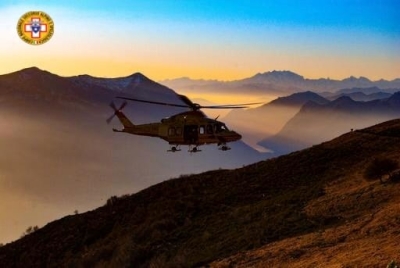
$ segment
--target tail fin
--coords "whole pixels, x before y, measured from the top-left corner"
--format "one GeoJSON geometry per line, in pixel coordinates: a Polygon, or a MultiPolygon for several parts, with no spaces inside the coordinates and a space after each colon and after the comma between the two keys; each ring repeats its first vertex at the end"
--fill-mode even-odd
{"type": "Polygon", "coordinates": [[[123,125],[125,129],[126,128],[132,128],[136,126],[125,116],[125,114],[121,111],[119,110],[115,112],[115,114],[123,125]]]}

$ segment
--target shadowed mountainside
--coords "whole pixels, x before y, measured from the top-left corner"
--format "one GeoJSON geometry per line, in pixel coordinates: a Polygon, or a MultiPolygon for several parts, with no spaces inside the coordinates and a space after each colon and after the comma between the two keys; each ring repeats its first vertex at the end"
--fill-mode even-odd
{"type": "Polygon", "coordinates": [[[353,100],[347,96],[343,96],[331,102],[324,104],[319,104],[311,101],[305,104],[297,114],[287,122],[283,128],[274,136],[261,140],[259,144],[274,151],[275,155],[280,155],[311,146],[327,140],[353,129],[363,128],[375,124],[400,117],[400,91],[385,99],[378,99],[366,102],[358,102],[353,100]]]}
{"type": "Polygon", "coordinates": [[[244,110],[232,110],[228,115],[223,118],[224,121],[228,123],[230,127],[236,129],[242,133],[244,137],[243,140],[253,146],[262,139],[276,134],[287,122],[291,118],[298,112],[303,105],[309,101],[321,104],[327,104],[329,101],[313,92],[307,91],[291,94],[290,96],[280,97],[266,104],[256,108],[244,110]]]}
{"type": "MultiPolygon", "coordinates": [[[[393,120],[366,129],[345,134],[329,142],[301,151],[234,170],[218,170],[163,182],[133,195],[109,199],[106,205],[95,210],[75,216],[69,216],[53,222],[13,243],[0,247],[0,267],[23,267],[28,263],[33,267],[89,267],[187,267],[203,265],[217,259],[247,250],[261,249],[247,255],[239,255],[214,263],[214,267],[229,267],[241,264],[244,268],[256,264],[262,267],[270,261],[275,265],[305,261],[332,248],[332,254],[347,255],[345,259],[332,259],[327,263],[360,266],[382,267],[394,258],[400,258],[396,247],[400,232],[393,226],[399,226],[400,212],[398,208],[398,198],[399,184],[391,183],[383,184],[373,181],[365,181],[362,176],[366,166],[376,157],[388,157],[395,160],[400,159],[400,120],[393,120]],[[369,246],[364,251],[350,246],[363,237],[368,238],[369,246]],[[279,248],[286,240],[292,247],[286,247],[289,255],[279,254],[279,248]],[[300,240],[308,241],[304,247],[296,248],[300,240]],[[379,248],[379,256],[370,253],[379,248]],[[312,252],[308,252],[311,243],[312,252]]],[[[323,257],[307,264],[313,266],[327,262],[323,257]]]]}

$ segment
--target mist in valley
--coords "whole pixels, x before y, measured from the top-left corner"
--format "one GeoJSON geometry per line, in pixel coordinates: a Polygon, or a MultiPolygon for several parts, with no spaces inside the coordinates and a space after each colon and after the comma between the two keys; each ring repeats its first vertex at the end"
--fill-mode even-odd
{"type": "MultiPolygon", "coordinates": [[[[0,156],[0,243],[6,243],[16,239],[30,226],[43,226],[47,223],[64,216],[93,209],[105,204],[109,197],[134,193],[159,182],[185,174],[191,174],[213,169],[238,167],[263,159],[258,153],[240,142],[231,145],[232,150],[225,152],[218,150],[216,145],[202,146],[202,152],[194,154],[187,153],[187,146],[182,147],[182,151],[175,153],[166,152],[169,148],[168,143],[160,139],[112,132],[112,128],[122,128],[117,118],[108,126],[104,120],[112,114],[112,109],[106,104],[93,107],[54,104],[47,102],[41,103],[40,108],[31,103],[23,101],[4,104],[1,109],[0,127],[0,141],[2,152],[0,156]]],[[[146,104],[130,104],[124,111],[134,123],[159,122],[158,114],[174,114],[176,110],[164,109],[156,109],[146,104]]]]}
{"type": "Polygon", "coordinates": [[[259,145],[266,147],[272,150],[276,156],[302,149],[330,140],[345,133],[377,124],[386,121],[400,117],[400,110],[399,101],[400,93],[395,93],[386,99],[382,99],[365,102],[357,102],[347,97],[342,97],[324,104],[318,104],[314,102],[309,102],[302,106],[299,112],[289,120],[285,124],[282,129],[273,136],[267,137],[259,142],[259,145]]]}
{"type": "Polygon", "coordinates": [[[267,148],[258,148],[257,142],[263,139],[274,135],[282,129],[286,122],[298,112],[300,108],[298,108],[287,106],[281,106],[270,109],[263,107],[256,110],[238,111],[234,110],[223,119],[232,128],[242,133],[244,142],[249,145],[260,150],[264,150],[267,148]]]}

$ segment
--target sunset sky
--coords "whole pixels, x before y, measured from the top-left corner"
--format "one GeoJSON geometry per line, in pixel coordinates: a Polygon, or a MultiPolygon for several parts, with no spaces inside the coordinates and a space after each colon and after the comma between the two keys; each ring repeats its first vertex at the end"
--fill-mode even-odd
{"type": "Polygon", "coordinates": [[[0,75],[24,68],[34,66],[65,76],[81,74],[109,77],[126,76],[134,72],[140,72],[155,80],[182,77],[227,80],[245,78],[260,72],[276,70],[290,70],[309,78],[329,77],[333,79],[341,79],[351,76],[364,76],[374,80],[400,78],[400,2],[396,0],[370,1],[349,0],[343,1],[288,1],[207,0],[84,1],[18,1],[5,0],[0,2],[0,25],[2,30],[0,48],[0,75]],[[51,41],[39,46],[33,46],[25,43],[17,36],[16,25],[21,15],[29,11],[43,11],[51,16],[55,24],[55,32],[51,41]]]}

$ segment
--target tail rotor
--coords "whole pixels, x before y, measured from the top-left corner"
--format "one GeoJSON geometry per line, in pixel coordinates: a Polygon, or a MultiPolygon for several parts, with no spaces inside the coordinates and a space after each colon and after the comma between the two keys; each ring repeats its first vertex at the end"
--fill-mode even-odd
{"type": "Polygon", "coordinates": [[[113,114],[106,120],[108,124],[110,123],[117,114],[119,112],[120,112],[126,107],[127,103],[126,101],[124,102],[123,102],[119,108],[118,110],[114,102],[111,102],[109,106],[114,110],[114,114],[113,114]]]}

